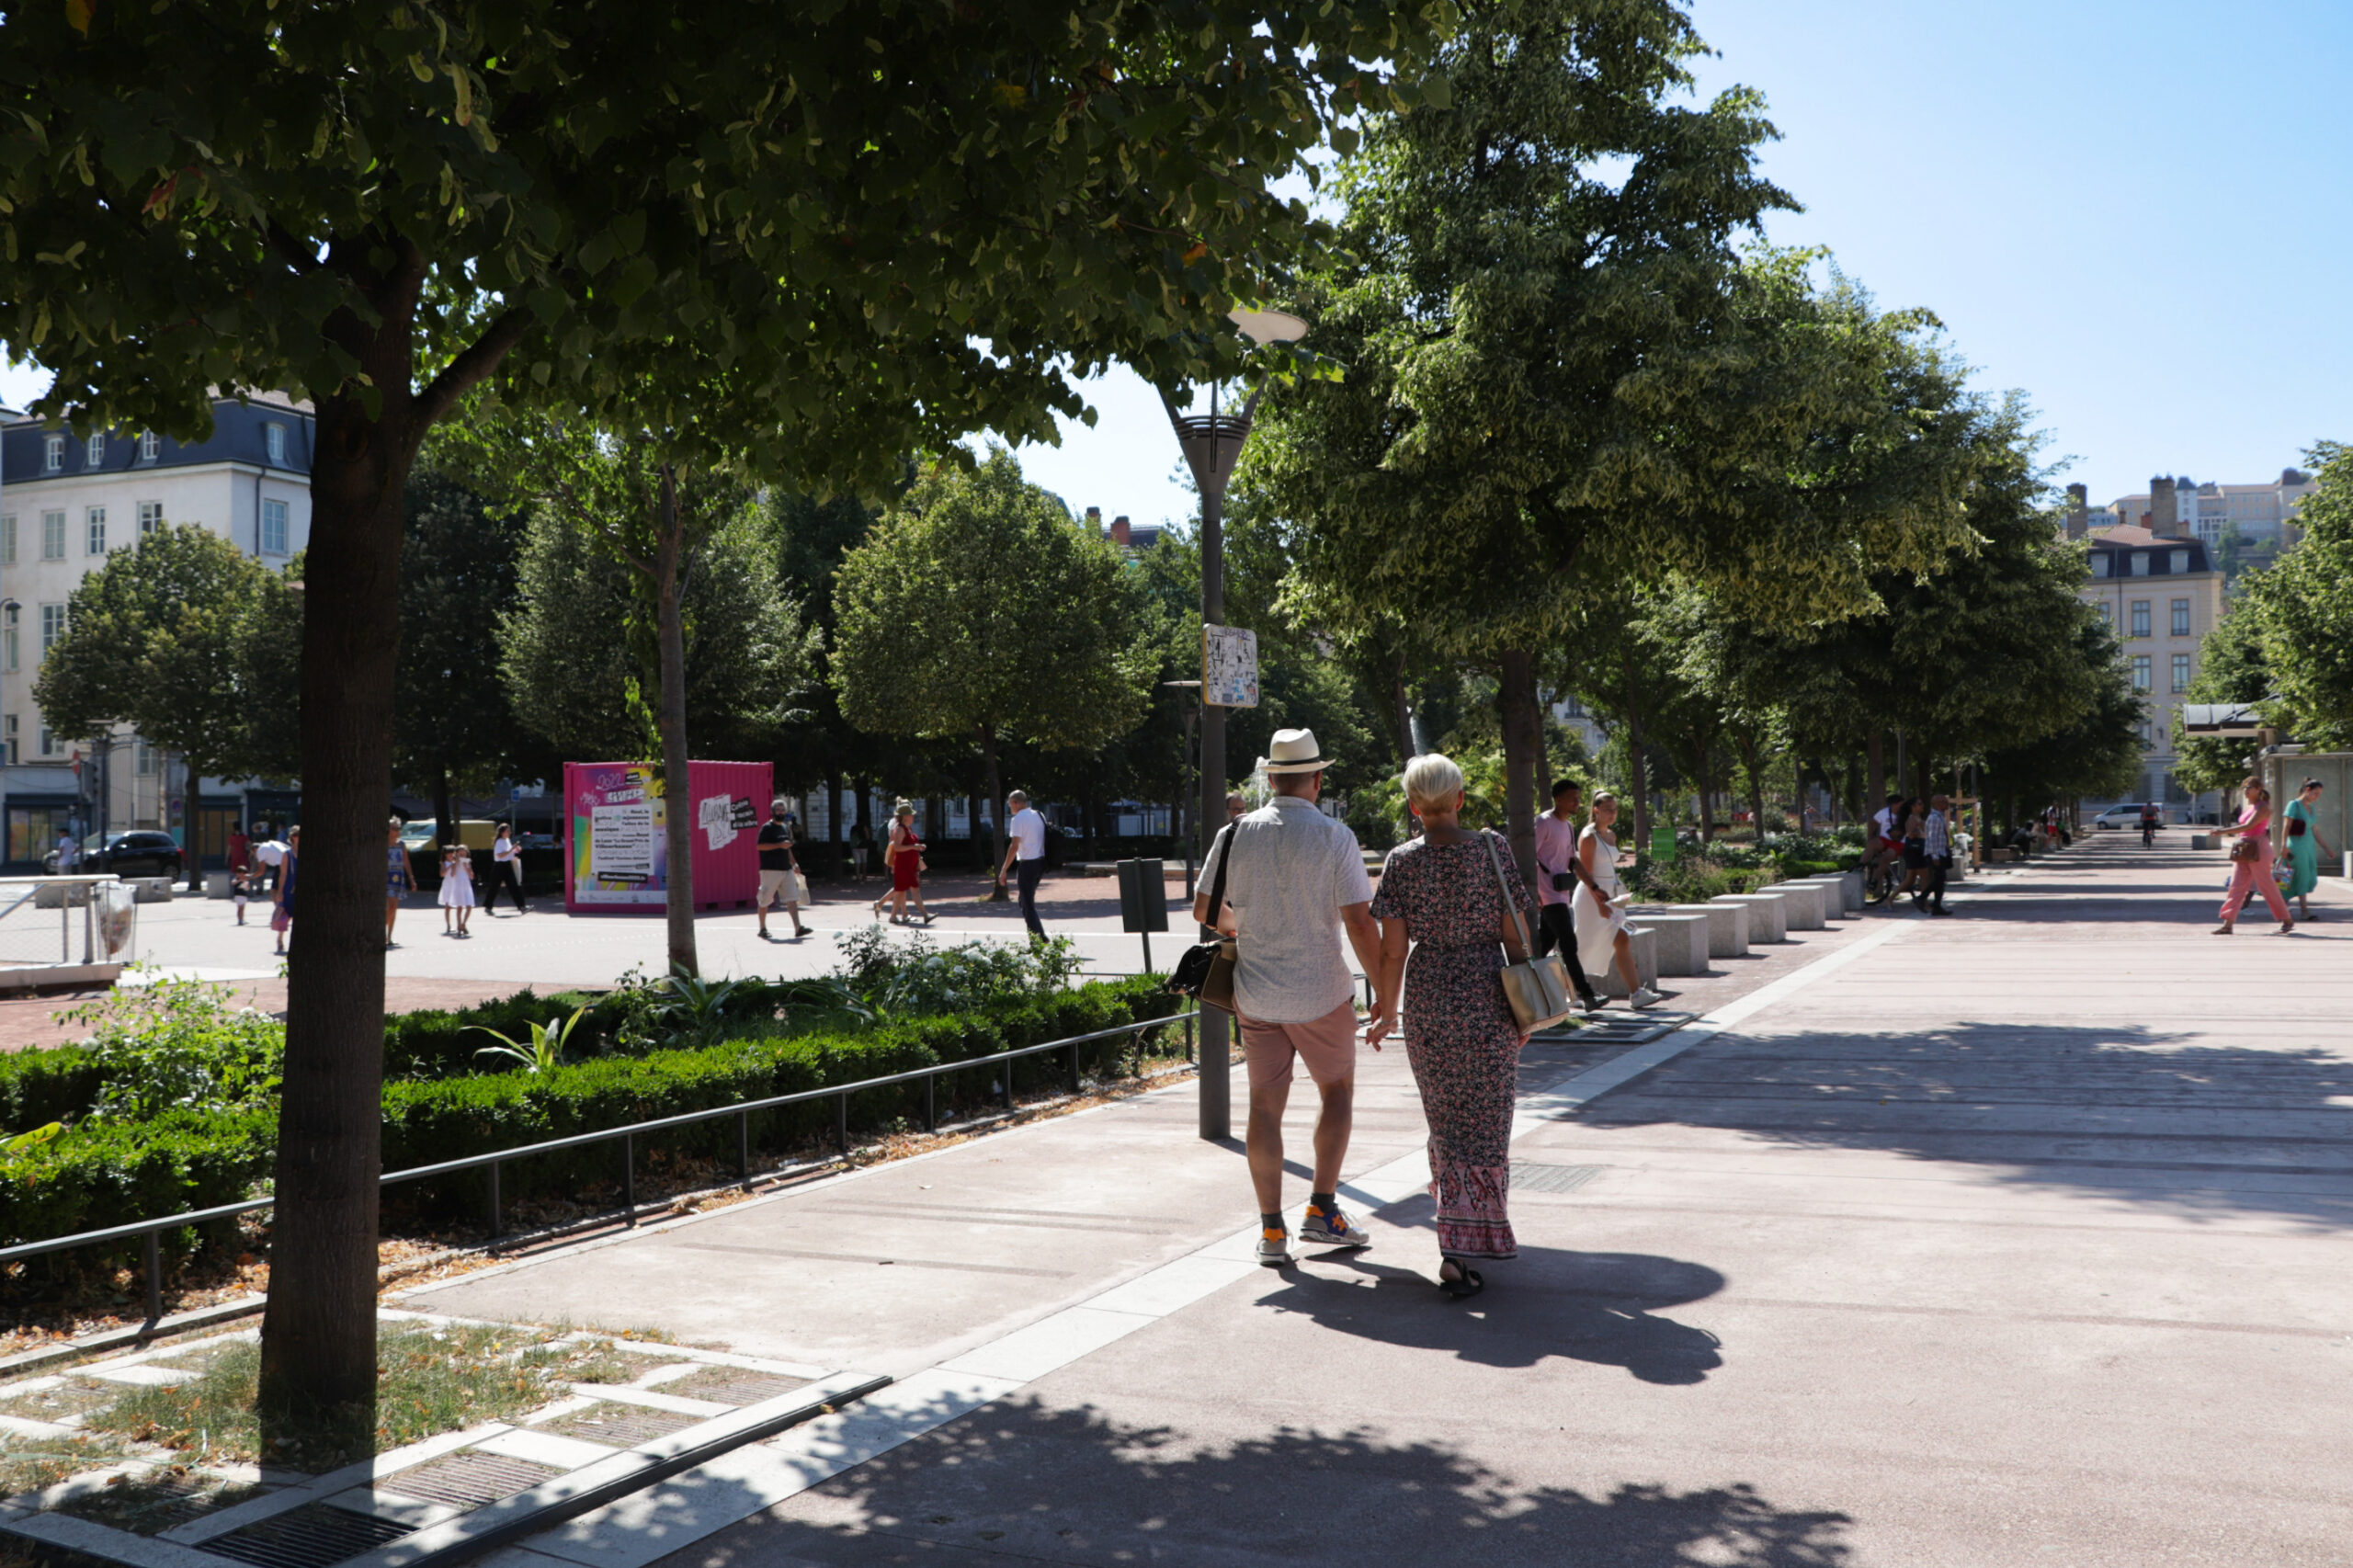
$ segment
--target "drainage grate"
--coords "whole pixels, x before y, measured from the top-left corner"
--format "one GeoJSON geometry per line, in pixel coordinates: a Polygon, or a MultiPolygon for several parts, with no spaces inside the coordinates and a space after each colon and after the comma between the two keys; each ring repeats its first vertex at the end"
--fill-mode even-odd
{"type": "Polygon", "coordinates": [[[1602,1167],[1585,1165],[1556,1165],[1514,1161],[1509,1168],[1512,1188],[1518,1192],[1569,1193],[1586,1185],[1601,1173],[1602,1167]]]}
{"type": "Polygon", "coordinates": [[[256,1523],[206,1542],[203,1551],[267,1568],[323,1568],[368,1552],[413,1532],[415,1526],[355,1514],[322,1504],[312,1504],[256,1523]]]}
{"type": "Polygon", "coordinates": [[[552,1434],[623,1449],[667,1437],[710,1418],[603,1402],[591,1409],[574,1413],[533,1428],[552,1434]]]}
{"type": "Polygon", "coordinates": [[[758,1374],[723,1366],[715,1366],[661,1386],[663,1393],[740,1406],[755,1404],[806,1386],[807,1380],[758,1374]]]}
{"type": "Polygon", "coordinates": [[[532,1488],[566,1471],[559,1468],[478,1450],[466,1450],[429,1461],[377,1482],[378,1490],[465,1509],[482,1506],[532,1488]]]}

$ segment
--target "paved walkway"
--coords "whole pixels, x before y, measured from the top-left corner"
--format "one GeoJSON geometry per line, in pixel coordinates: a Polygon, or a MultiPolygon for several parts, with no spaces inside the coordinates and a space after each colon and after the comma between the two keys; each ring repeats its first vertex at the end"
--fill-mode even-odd
{"type": "MultiPolygon", "coordinates": [[[[2154,852],[2112,838],[1967,890],[1946,922],[1893,913],[1847,924],[1691,992],[1711,1017],[1618,1064],[1597,1051],[1533,1057],[1515,1158],[1519,1258],[1468,1305],[1437,1297],[1412,1088],[1394,1048],[1368,1062],[1351,1178],[1379,1245],[1278,1272],[1250,1266],[1238,1154],[1191,1138],[1185,1094],[1174,1090],[412,1297],[432,1310],[654,1327],[745,1350],[901,1373],[893,1397],[732,1471],[684,1482],[506,1554],[504,1568],[569,1562],[779,1568],[907,1562],[1485,1562],[1851,1568],[2344,1563],[2353,1551],[2353,919],[2328,918],[2293,937],[2207,936],[2224,864],[2169,834],[2154,852]]],[[[2325,913],[2345,915],[2344,883],[2328,882],[2325,913]]]]}

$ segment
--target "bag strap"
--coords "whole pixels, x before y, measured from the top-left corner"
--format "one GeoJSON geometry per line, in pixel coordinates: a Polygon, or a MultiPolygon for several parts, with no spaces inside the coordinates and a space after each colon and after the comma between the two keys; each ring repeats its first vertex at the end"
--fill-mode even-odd
{"type": "Polygon", "coordinates": [[[1512,897],[1505,873],[1495,835],[1490,830],[1481,830],[1481,835],[1489,850],[1500,893],[1519,941],[1520,960],[1524,962],[1533,957],[1533,950],[1523,915],[1518,903],[1512,897]]]}
{"type": "Polygon", "coordinates": [[[1229,823],[1221,832],[1217,840],[1213,841],[1212,852],[1219,855],[1219,866],[1210,892],[1210,926],[1212,932],[1217,931],[1217,922],[1223,902],[1233,844],[1233,824],[1229,823]],[[1222,853],[1217,847],[1219,844],[1224,845],[1222,853]]]}

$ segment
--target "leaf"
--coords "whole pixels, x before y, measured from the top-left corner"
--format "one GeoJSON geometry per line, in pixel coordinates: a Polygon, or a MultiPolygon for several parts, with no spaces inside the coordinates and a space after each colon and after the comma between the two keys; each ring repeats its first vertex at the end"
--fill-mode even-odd
{"type": "Polygon", "coordinates": [[[74,30],[86,36],[95,19],[97,0],[65,0],[65,13],[68,23],[74,30]]]}

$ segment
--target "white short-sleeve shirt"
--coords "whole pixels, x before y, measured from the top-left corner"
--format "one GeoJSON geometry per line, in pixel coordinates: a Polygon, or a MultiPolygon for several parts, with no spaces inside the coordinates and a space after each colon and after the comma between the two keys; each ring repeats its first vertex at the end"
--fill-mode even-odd
{"type": "Polygon", "coordinates": [[[1026,806],[1010,819],[1008,829],[1017,846],[1017,858],[1022,861],[1040,859],[1046,853],[1045,824],[1041,816],[1034,808],[1026,806]]]}
{"type": "MultiPolygon", "coordinates": [[[[1341,946],[1341,910],[1351,904],[1369,903],[1373,893],[1359,844],[1347,825],[1297,797],[1277,796],[1269,805],[1239,818],[1232,827],[1232,859],[1223,897],[1236,913],[1237,953],[1234,984],[1237,1011],[1253,1021],[1274,1023],[1305,1022],[1324,1017],[1352,1000],[1355,987],[1341,946]]],[[[1196,884],[1207,892],[1226,852],[1213,846],[1196,884]]]]}

